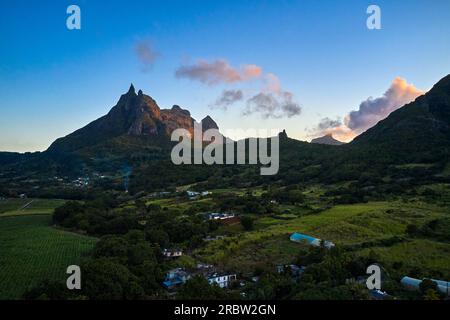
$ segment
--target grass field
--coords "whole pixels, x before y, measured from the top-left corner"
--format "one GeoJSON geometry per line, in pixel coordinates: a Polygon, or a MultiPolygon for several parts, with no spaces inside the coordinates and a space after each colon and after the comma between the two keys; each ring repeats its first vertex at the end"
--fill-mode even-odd
{"type": "Polygon", "coordinates": [[[90,251],[95,243],[96,239],[55,229],[51,225],[51,213],[61,201],[57,200],[38,200],[23,210],[17,210],[17,205],[23,205],[22,201],[17,199],[7,201],[0,206],[3,212],[0,216],[0,299],[19,299],[26,290],[44,279],[65,281],[66,276],[65,272],[68,265],[78,264],[85,254],[90,251]]]}
{"type": "Polygon", "coordinates": [[[23,215],[38,214],[52,214],[55,208],[62,205],[64,202],[64,200],[52,199],[7,199],[0,201],[0,217],[11,216],[23,215]]]}
{"type": "Polygon", "coordinates": [[[360,255],[367,255],[374,251],[379,261],[384,266],[390,266],[392,270],[397,269],[392,265],[396,264],[400,265],[402,270],[409,270],[416,269],[425,271],[425,276],[447,279],[450,277],[450,244],[424,239],[415,239],[399,243],[398,243],[388,247],[377,247],[361,250],[360,255]]]}
{"type": "MultiPolygon", "coordinates": [[[[240,234],[221,240],[209,243],[205,248],[199,250],[195,253],[199,258],[225,267],[246,271],[250,271],[255,265],[270,266],[280,263],[286,263],[294,259],[300,245],[289,241],[289,235],[294,232],[299,232],[320,238],[333,241],[336,245],[341,246],[362,244],[369,241],[388,239],[394,236],[405,236],[406,228],[409,224],[420,226],[433,219],[448,216],[447,210],[421,203],[385,202],[369,202],[369,203],[350,205],[340,205],[319,213],[288,220],[282,220],[265,217],[258,220],[255,225],[255,231],[240,234]]],[[[450,244],[421,240],[403,243],[386,248],[374,248],[385,263],[392,263],[396,261],[396,256],[407,265],[420,267],[439,270],[446,273],[450,264],[450,244]]],[[[370,251],[366,250],[360,253],[365,254],[370,251]]]]}

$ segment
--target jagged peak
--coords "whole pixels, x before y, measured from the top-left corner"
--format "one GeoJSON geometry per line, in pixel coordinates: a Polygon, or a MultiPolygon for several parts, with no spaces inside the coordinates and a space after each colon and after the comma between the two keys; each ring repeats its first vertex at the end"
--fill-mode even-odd
{"type": "Polygon", "coordinates": [[[190,111],[182,108],[178,105],[173,105],[171,109],[166,109],[162,111],[173,113],[171,114],[183,114],[187,116],[190,116],[190,111]]]}
{"type": "Polygon", "coordinates": [[[202,122],[205,121],[215,121],[208,115],[201,120],[202,122]]]}
{"type": "Polygon", "coordinates": [[[127,93],[129,94],[133,94],[135,95],[136,93],[134,85],[131,83],[130,87],[127,93]]]}
{"type": "Polygon", "coordinates": [[[202,119],[201,122],[203,129],[203,130],[214,129],[219,129],[217,123],[208,115],[202,119]]]}

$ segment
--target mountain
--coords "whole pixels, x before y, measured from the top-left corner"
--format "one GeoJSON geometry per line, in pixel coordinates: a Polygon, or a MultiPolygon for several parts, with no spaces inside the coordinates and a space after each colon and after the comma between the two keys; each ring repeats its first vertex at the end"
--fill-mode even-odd
{"type": "MultiPolygon", "coordinates": [[[[0,153],[0,184],[10,192],[60,197],[72,196],[70,189],[64,191],[57,182],[49,183],[53,176],[67,176],[71,177],[92,176],[96,173],[111,177],[110,180],[100,181],[98,187],[106,190],[110,188],[123,189],[119,178],[125,168],[132,168],[130,191],[157,190],[200,182],[205,183],[205,179],[212,183],[206,188],[234,186],[244,187],[275,183],[286,185],[302,183],[335,183],[345,181],[362,181],[364,188],[380,184],[388,185],[384,190],[389,193],[402,180],[409,185],[414,181],[419,185],[444,179],[440,174],[449,166],[450,152],[450,75],[438,82],[429,92],[397,110],[348,144],[337,147],[323,143],[337,140],[328,135],[309,143],[289,138],[286,131],[280,132],[280,170],[276,176],[260,177],[259,166],[205,166],[193,165],[175,166],[170,159],[172,147],[176,142],[170,142],[170,133],[178,127],[192,132],[195,121],[187,110],[175,105],[170,109],[161,109],[153,99],[139,91],[137,95],[133,86],[123,95],[109,113],[67,136],[56,140],[46,152],[31,154],[0,153]],[[38,185],[35,181],[36,177],[42,180],[38,185]],[[60,190],[68,194],[59,194],[60,190]]],[[[218,128],[217,123],[208,115],[201,121],[203,130],[218,128]]]]}
{"type": "MultiPolygon", "coordinates": [[[[161,109],[156,102],[149,96],[144,94],[141,90],[136,94],[134,86],[131,85],[129,91],[121,96],[117,104],[110,110],[108,114],[94,121],[82,128],[65,137],[58,139],[48,148],[47,152],[51,154],[68,153],[75,152],[87,148],[91,148],[99,144],[103,144],[122,137],[145,137],[146,142],[165,143],[169,142],[171,133],[176,129],[183,128],[193,134],[195,119],[192,118],[189,111],[183,109],[179,106],[175,105],[170,109],[161,109]]],[[[212,128],[218,129],[217,123],[210,117],[208,116],[201,121],[204,130],[212,128]]]]}
{"type": "Polygon", "coordinates": [[[332,134],[328,134],[322,137],[316,138],[311,141],[311,143],[316,144],[335,145],[342,145],[346,143],[337,140],[333,138],[332,134]]]}
{"type": "Polygon", "coordinates": [[[368,153],[375,159],[379,158],[387,161],[410,162],[430,162],[446,160],[450,152],[450,74],[442,79],[428,92],[410,103],[391,113],[387,118],[357,137],[349,145],[352,150],[360,154],[363,152],[368,153]]]}

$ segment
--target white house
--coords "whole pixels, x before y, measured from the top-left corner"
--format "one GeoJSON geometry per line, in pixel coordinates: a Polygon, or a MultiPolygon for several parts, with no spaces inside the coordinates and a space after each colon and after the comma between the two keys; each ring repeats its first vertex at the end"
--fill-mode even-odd
{"type": "Polygon", "coordinates": [[[232,281],[235,281],[237,277],[236,274],[225,275],[221,275],[216,273],[213,274],[207,277],[208,281],[210,285],[217,284],[219,287],[224,288],[228,287],[232,281]]]}
{"type": "Polygon", "coordinates": [[[199,192],[193,191],[187,190],[189,191],[186,191],[187,194],[189,198],[194,198],[199,196],[200,194],[199,192]]]}
{"type": "Polygon", "coordinates": [[[172,258],[179,257],[183,255],[183,251],[179,249],[174,249],[170,250],[168,249],[164,249],[162,253],[163,253],[164,256],[168,258],[172,258]]]}
{"type": "Polygon", "coordinates": [[[208,216],[208,220],[223,220],[230,219],[235,217],[235,214],[221,213],[210,213],[206,216],[208,216]]]}

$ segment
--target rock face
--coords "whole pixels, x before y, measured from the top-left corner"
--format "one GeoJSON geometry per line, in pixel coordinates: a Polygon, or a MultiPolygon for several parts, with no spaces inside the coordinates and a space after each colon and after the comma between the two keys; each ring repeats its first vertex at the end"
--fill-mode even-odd
{"type": "Polygon", "coordinates": [[[341,145],[346,144],[333,138],[332,134],[328,134],[326,135],[312,140],[311,143],[317,144],[336,145],[341,145]]]}
{"type": "Polygon", "coordinates": [[[202,128],[203,131],[206,131],[210,129],[219,129],[219,128],[216,122],[208,115],[203,119],[201,120],[202,128]]]}
{"type": "MultiPolygon", "coordinates": [[[[63,138],[56,140],[47,151],[54,152],[69,152],[94,145],[105,140],[124,135],[138,136],[159,137],[170,139],[170,135],[175,129],[182,128],[187,130],[193,135],[195,119],[192,118],[189,111],[183,109],[179,106],[175,105],[170,109],[160,109],[156,102],[150,96],[146,95],[140,90],[137,95],[133,84],[127,93],[121,96],[117,104],[112,108],[108,114],[92,122],[86,126],[63,138]]],[[[214,128],[218,129],[217,123],[210,117],[208,116],[202,120],[203,130],[214,128]]]]}
{"type": "Polygon", "coordinates": [[[175,104],[171,109],[167,109],[161,110],[161,120],[165,126],[165,134],[169,136],[173,131],[179,128],[183,128],[188,130],[193,135],[194,120],[191,116],[189,111],[185,110],[175,104]]]}

